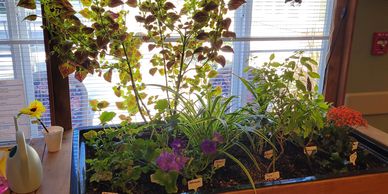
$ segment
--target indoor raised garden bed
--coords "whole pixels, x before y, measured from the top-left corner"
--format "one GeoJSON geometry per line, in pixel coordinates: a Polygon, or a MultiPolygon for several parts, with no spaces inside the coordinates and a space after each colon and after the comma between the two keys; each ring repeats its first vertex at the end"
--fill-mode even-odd
{"type": "MultiPolygon", "coordinates": [[[[303,174],[307,176],[299,176],[295,173],[281,170],[283,175],[281,180],[273,181],[258,181],[256,185],[256,190],[260,193],[275,193],[279,194],[284,193],[290,194],[308,192],[317,194],[322,193],[340,194],[347,193],[347,194],[360,193],[376,194],[385,192],[388,188],[387,182],[388,178],[388,150],[386,146],[381,145],[373,140],[355,131],[351,134],[360,142],[359,149],[368,152],[366,162],[356,166],[348,172],[344,173],[339,173],[321,174],[323,173],[312,174],[306,170],[303,174]]],[[[87,127],[74,130],[73,139],[71,182],[71,193],[76,194],[95,193],[110,192],[104,190],[103,186],[100,187],[89,183],[89,179],[87,171],[87,165],[85,161],[89,155],[83,134],[91,130],[101,130],[101,127],[87,127]]],[[[233,167],[233,162],[230,162],[230,168],[226,168],[218,172],[219,176],[216,175],[215,182],[219,181],[221,177],[235,181],[233,186],[223,186],[222,183],[218,183],[219,189],[208,185],[199,190],[200,193],[235,193],[237,194],[254,193],[251,186],[245,181],[238,182],[240,176],[235,173],[230,173],[233,167]]],[[[165,191],[161,187],[151,183],[145,187],[151,190],[146,193],[161,193],[165,191]]],[[[303,168],[301,167],[294,167],[294,172],[303,168]]],[[[298,165],[296,160],[294,165],[298,165]]],[[[283,167],[288,165],[282,164],[283,167]]]]}

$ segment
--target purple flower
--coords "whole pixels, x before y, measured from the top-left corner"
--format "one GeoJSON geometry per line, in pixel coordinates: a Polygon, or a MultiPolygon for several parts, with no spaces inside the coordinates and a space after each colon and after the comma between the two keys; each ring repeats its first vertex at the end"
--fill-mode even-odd
{"type": "Polygon", "coordinates": [[[182,139],[176,138],[178,139],[174,139],[170,144],[171,149],[172,148],[174,152],[178,153],[183,149],[185,148],[185,144],[182,139]]]}
{"type": "Polygon", "coordinates": [[[217,144],[215,141],[212,141],[208,139],[207,139],[205,140],[201,143],[200,147],[202,151],[205,155],[210,155],[216,153],[217,149],[216,150],[217,144]]]}
{"type": "Polygon", "coordinates": [[[219,143],[223,143],[224,141],[224,139],[222,135],[218,132],[214,132],[213,135],[212,141],[219,143]]]}
{"type": "Polygon", "coordinates": [[[188,160],[188,158],[180,155],[176,153],[170,153],[166,151],[163,151],[159,156],[156,161],[158,167],[164,171],[175,171],[179,172],[180,170],[184,168],[185,165],[188,160]]]}

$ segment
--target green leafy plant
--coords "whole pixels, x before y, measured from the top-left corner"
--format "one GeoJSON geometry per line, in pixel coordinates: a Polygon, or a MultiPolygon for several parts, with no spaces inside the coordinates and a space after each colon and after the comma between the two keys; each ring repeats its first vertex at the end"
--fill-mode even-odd
{"type": "MultiPolygon", "coordinates": [[[[294,54],[281,63],[274,61],[275,55],[270,55],[270,61],[257,68],[251,67],[247,69],[254,77],[252,83],[242,78],[241,79],[243,83],[253,95],[254,101],[246,106],[244,110],[252,114],[256,113],[265,115],[272,123],[261,129],[263,134],[268,134],[272,142],[278,149],[269,167],[275,172],[275,162],[281,157],[284,152],[284,147],[287,140],[291,141],[303,149],[313,143],[314,136],[318,135],[320,130],[324,127],[325,123],[324,118],[329,106],[324,100],[324,98],[318,91],[318,87],[313,85],[311,80],[319,78],[319,74],[314,71],[317,62],[311,58],[303,56],[301,51],[294,54]]],[[[310,161],[309,155],[306,156],[310,161]]]]}

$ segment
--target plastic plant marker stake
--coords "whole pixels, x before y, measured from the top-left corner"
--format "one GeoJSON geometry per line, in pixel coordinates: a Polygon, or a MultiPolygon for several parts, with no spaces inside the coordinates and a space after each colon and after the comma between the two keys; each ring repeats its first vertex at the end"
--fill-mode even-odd
{"type": "Polygon", "coordinates": [[[194,190],[196,193],[198,189],[199,188],[203,186],[203,182],[202,178],[199,178],[195,179],[188,181],[188,190],[194,190]]]}
{"type": "Polygon", "coordinates": [[[280,179],[280,172],[278,171],[277,171],[270,173],[266,173],[265,176],[265,180],[268,181],[273,181],[279,179],[280,179]]]}
{"type": "Polygon", "coordinates": [[[220,168],[225,166],[226,160],[227,159],[217,159],[219,160],[215,160],[213,164],[214,167],[216,168],[220,168]]]}

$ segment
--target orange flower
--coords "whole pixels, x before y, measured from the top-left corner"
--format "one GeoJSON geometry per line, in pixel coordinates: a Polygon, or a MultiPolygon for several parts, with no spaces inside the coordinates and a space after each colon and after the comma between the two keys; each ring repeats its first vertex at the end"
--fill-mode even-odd
{"type": "Polygon", "coordinates": [[[363,118],[361,113],[359,112],[344,106],[340,106],[342,107],[333,107],[328,111],[327,116],[327,120],[328,122],[332,122],[337,127],[350,127],[365,126],[367,125],[367,121],[363,118]]]}

